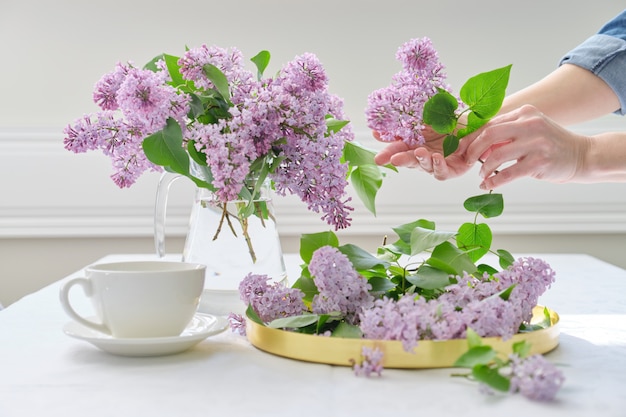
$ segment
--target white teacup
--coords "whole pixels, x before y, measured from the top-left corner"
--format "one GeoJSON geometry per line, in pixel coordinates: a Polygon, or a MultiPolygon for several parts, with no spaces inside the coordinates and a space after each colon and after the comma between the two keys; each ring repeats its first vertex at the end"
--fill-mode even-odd
{"type": "Polygon", "coordinates": [[[190,322],[196,312],[204,284],[206,266],[194,263],[159,261],[130,261],[122,262],[94,264],[85,268],[85,276],[71,279],[64,283],[60,291],[60,301],[66,313],[74,320],[85,326],[118,338],[142,338],[179,336],[190,322]],[[77,313],[70,301],[70,290],[76,285],[81,286],[86,296],[90,298],[99,322],[88,319],[77,313]]]}

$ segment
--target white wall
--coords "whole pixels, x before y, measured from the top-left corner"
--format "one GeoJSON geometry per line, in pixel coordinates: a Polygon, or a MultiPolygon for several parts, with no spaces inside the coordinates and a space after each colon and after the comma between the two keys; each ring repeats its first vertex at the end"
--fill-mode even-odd
{"type": "MultiPolygon", "coordinates": [[[[376,149],[363,115],[369,92],[386,85],[399,67],[394,57],[397,47],[412,37],[431,37],[447,69],[449,83],[458,88],[470,75],[513,63],[509,92],[522,88],[551,71],[563,54],[587,37],[624,7],[621,1],[592,2],[577,0],[507,2],[499,0],[377,1],[319,0],[315,2],[288,0],[251,0],[167,2],[163,0],[90,2],[86,1],[4,0],[0,6],[0,198],[0,303],[6,304],[35,289],[111,252],[152,252],[152,209],[157,175],[147,175],[132,189],[118,190],[109,179],[109,162],[99,154],[76,155],[62,149],[62,127],[96,107],[91,101],[92,87],[102,74],[111,70],[116,62],[130,60],[140,65],[160,53],[182,54],[185,45],[214,44],[225,47],[236,46],[249,58],[263,48],[272,51],[271,71],[302,52],[317,53],[328,73],[333,91],[344,98],[358,141],[376,149]]],[[[626,186],[622,184],[584,185],[555,185],[524,179],[502,189],[506,205],[505,214],[491,223],[500,241],[519,251],[587,252],[624,266],[623,253],[626,230],[626,186]]],[[[442,184],[419,172],[406,171],[388,176],[378,201],[379,215],[375,218],[358,204],[354,224],[341,238],[375,245],[392,227],[421,217],[435,220],[441,228],[455,228],[468,218],[460,206],[466,197],[479,193],[476,174],[442,184]]],[[[294,199],[276,199],[280,231],[288,251],[296,250],[300,233],[325,230],[326,226],[294,199]]],[[[172,240],[167,249],[180,250],[192,187],[181,183],[176,188],[170,207],[169,234],[172,240]]],[[[626,119],[610,116],[575,128],[588,133],[625,128],[626,119]]]]}

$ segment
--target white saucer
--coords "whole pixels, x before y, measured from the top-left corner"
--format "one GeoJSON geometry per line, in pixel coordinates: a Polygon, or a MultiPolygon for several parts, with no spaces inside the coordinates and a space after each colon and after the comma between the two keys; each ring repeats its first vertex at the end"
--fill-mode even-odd
{"type": "Polygon", "coordinates": [[[171,337],[143,338],[118,338],[93,330],[73,321],[66,323],[63,329],[64,333],[71,337],[86,341],[106,352],[117,355],[138,357],[143,356],[159,356],[179,353],[189,349],[208,337],[223,332],[228,326],[228,318],[197,313],[188,326],[179,336],[171,337]]]}

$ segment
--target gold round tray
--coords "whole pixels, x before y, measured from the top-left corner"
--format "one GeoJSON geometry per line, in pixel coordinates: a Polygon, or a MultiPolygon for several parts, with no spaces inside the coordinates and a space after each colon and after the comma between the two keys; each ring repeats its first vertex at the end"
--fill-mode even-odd
{"type": "MultiPolygon", "coordinates": [[[[335,365],[352,366],[354,360],[360,361],[362,346],[377,347],[384,352],[383,363],[384,368],[439,368],[452,367],[454,363],[468,348],[466,339],[458,339],[438,341],[419,341],[413,352],[404,351],[401,341],[325,337],[281,330],[264,326],[247,319],[246,331],[248,340],[257,348],[272,354],[298,360],[335,365]]],[[[512,344],[525,340],[531,344],[530,354],[545,354],[558,346],[559,330],[559,315],[548,308],[551,323],[550,327],[526,333],[519,333],[507,340],[503,340],[499,337],[483,338],[483,343],[491,346],[502,355],[507,355],[512,352],[512,344]]],[[[530,324],[542,321],[544,316],[544,307],[538,306],[533,309],[533,318],[530,324]]]]}

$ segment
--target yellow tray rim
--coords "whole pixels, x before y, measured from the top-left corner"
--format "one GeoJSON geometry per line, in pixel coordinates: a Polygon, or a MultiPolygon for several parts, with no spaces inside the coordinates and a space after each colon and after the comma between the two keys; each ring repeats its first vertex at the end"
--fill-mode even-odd
{"type": "MultiPolygon", "coordinates": [[[[377,347],[383,351],[383,367],[388,368],[443,368],[452,367],[454,363],[467,349],[467,339],[457,339],[437,341],[428,340],[419,342],[413,352],[404,351],[401,341],[325,337],[321,336],[298,333],[266,327],[247,318],[246,325],[246,335],[251,344],[260,350],[279,356],[302,361],[344,366],[352,366],[355,360],[360,361],[362,346],[377,347]]],[[[491,346],[502,355],[510,355],[514,343],[525,340],[531,344],[530,354],[544,354],[556,348],[559,343],[559,314],[548,308],[551,321],[550,327],[527,333],[519,333],[506,340],[499,337],[483,338],[483,343],[491,346]]],[[[544,314],[544,306],[535,306],[531,322],[542,321],[544,314]]]]}

